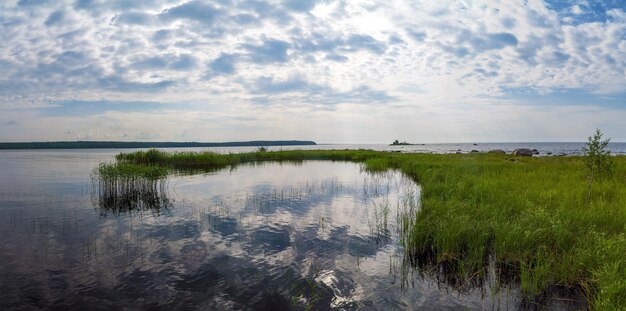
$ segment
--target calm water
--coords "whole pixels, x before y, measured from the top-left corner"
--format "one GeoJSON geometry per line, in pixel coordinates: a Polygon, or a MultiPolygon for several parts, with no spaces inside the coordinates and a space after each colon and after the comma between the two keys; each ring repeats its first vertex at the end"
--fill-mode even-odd
{"type": "Polygon", "coordinates": [[[398,172],[371,175],[355,163],[309,161],[297,164],[273,163],[246,165],[213,173],[168,178],[166,194],[168,199],[160,208],[120,212],[101,204],[89,174],[98,163],[112,160],[117,150],[73,150],[69,151],[0,151],[0,309],[58,308],[63,309],[273,309],[418,309],[431,310],[501,308],[517,309],[516,290],[492,296],[489,289],[469,289],[462,294],[427,277],[409,276],[409,286],[404,289],[400,271],[402,255],[396,223],[398,215],[415,212],[419,205],[419,187],[398,172]]]}

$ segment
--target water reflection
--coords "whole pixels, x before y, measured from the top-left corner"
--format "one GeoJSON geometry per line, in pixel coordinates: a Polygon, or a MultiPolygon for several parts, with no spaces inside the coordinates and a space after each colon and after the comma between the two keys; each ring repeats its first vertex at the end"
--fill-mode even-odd
{"type": "Polygon", "coordinates": [[[167,194],[167,179],[125,178],[104,178],[95,173],[92,177],[93,188],[92,193],[92,198],[93,204],[97,206],[101,215],[105,216],[109,214],[118,215],[125,213],[149,211],[158,214],[172,206],[167,194]]]}
{"type": "MultiPolygon", "coordinates": [[[[298,165],[274,163],[244,166],[207,174],[171,177],[167,182],[146,185],[137,193],[116,187],[110,191],[97,185],[94,197],[58,192],[56,196],[2,200],[0,254],[0,310],[27,307],[60,308],[257,309],[444,309],[464,307],[475,309],[494,304],[495,300],[478,291],[470,291],[462,295],[430,278],[415,278],[404,272],[403,233],[409,230],[419,206],[419,187],[397,172],[373,174],[363,171],[358,164],[310,161],[298,165]],[[408,289],[402,290],[403,283],[412,284],[408,289]],[[94,213],[92,202],[99,212],[94,213]]],[[[516,306],[512,299],[497,306],[516,306]]]]}

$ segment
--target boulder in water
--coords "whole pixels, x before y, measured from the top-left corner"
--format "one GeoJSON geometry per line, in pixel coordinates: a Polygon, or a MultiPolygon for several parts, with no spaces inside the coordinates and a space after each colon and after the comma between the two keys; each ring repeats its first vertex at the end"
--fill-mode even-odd
{"type": "Polygon", "coordinates": [[[493,149],[495,150],[490,150],[489,153],[505,154],[507,153],[504,150],[500,149],[493,149]]]}
{"type": "Polygon", "coordinates": [[[527,148],[518,148],[513,151],[512,154],[518,156],[532,156],[533,154],[532,150],[527,148]]]}

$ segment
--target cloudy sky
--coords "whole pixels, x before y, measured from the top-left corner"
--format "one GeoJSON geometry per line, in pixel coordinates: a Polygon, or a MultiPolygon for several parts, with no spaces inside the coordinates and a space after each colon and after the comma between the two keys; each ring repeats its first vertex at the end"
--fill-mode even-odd
{"type": "Polygon", "coordinates": [[[0,141],[91,140],[220,141],[267,139],[305,139],[325,143],[387,143],[395,139],[422,142],[583,141],[599,126],[614,141],[626,141],[626,2],[622,0],[592,1],[468,1],[356,1],[293,0],[273,1],[95,0],[3,0],[0,9],[0,141]]]}

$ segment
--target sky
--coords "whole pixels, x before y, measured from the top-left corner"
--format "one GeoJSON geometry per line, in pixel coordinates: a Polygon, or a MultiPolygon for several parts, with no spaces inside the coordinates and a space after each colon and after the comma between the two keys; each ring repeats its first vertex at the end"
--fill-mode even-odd
{"type": "Polygon", "coordinates": [[[136,0],[2,0],[0,8],[0,141],[108,140],[127,141],[233,141],[268,139],[314,140],[319,143],[389,143],[396,139],[417,143],[583,141],[598,127],[613,141],[626,141],[626,0],[500,1],[359,1],[293,0],[271,1],[226,0],[222,1],[136,0]]]}

